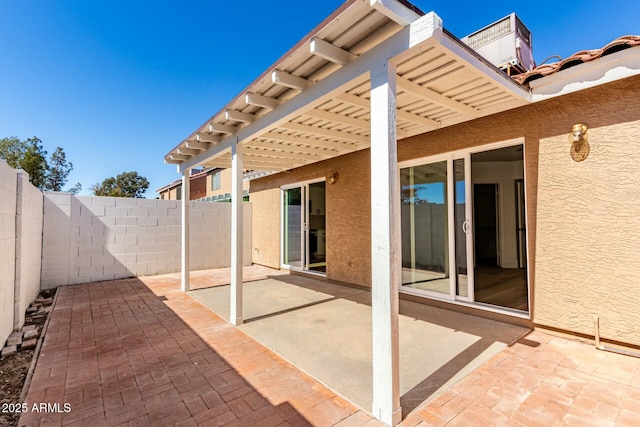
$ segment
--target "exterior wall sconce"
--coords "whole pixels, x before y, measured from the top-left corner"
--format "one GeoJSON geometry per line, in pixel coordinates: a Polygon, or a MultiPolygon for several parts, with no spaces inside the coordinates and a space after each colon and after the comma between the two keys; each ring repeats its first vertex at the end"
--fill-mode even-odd
{"type": "Polygon", "coordinates": [[[588,141],[588,133],[587,135],[588,127],[584,124],[576,124],[571,127],[571,132],[568,137],[569,141],[571,144],[570,154],[574,161],[579,162],[583,161],[587,158],[589,154],[590,148],[588,141]]]}
{"type": "Polygon", "coordinates": [[[337,181],[339,176],[338,172],[335,172],[329,176],[328,179],[329,184],[335,184],[337,181]]]}

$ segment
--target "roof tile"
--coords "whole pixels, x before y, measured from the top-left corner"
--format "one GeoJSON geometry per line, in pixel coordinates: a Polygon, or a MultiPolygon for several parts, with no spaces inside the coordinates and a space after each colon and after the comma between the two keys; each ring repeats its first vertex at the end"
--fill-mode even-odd
{"type": "Polygon", "coordinates": [[[579,51],[563,60],[553,63],[540,65],[532,70],[525,73],[513,76],[511,77],[518,83],[525,85],[532,81],[555,73],[579,64],[595,60],[601,57],[626,49],[636,46],[640,46],[640,36],[636,35],[627,35],[616,39],[599,49],[579,51]]]}

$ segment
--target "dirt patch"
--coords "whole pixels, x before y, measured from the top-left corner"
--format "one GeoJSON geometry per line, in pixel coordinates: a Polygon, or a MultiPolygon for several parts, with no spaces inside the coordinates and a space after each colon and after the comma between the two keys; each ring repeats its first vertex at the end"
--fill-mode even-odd
{"type": "Polygon", "coordinates": [[[14,356],[0,360],[0,426],[10,426],[17,425],[20,414],[19,412],[15,412],[19,406],[21,393],[34,352],[33,350],[24,350],[14,356]]]}
{"type": "MultiPolygon", "coordinates": [[[[33,348],[21,348],[16,355],[0,358],[0,426],[14,426],[18,424],[23,402],[20,400],[23,389],[35,351],[33,348]]],[[[30,305],[25,316],[25,324],[22,329],[24,331],[30,329],[37,330],[38,342],[44,338],[44,324],[52,308],[51,301],[55,294],[55,290],[46,290],[41,292],[35,302],[30,305]]]]}

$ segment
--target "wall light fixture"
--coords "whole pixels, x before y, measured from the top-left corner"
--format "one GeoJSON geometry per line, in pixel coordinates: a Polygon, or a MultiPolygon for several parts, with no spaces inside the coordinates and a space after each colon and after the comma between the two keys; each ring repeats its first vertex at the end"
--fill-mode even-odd
{"type": "Polygon", "coordinates": [[[579,162],[583,161],[588,157],[590,149],[587,133],[588,129],[587,125],[583,124],[576,124],[572,126],[571,131],[568,137],[569,141],[571,144],[570,154],[574,161],[579,162]]]}

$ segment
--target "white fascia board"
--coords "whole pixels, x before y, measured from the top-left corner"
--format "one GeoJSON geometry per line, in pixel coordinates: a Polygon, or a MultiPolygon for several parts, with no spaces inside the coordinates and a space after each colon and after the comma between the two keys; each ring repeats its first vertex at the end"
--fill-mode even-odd
{"type": "Polygon", "coordinates": [[[396,0],[370,0],[370,6],[397,23],[403,26],[407,26],[416,20],[420,18],[420,15],[414,11],[408,8],[396,0]]]}
{"type": "Polygon", "coordinates": [[[451,54],[455,55],[460,62],[476,70],[485,77],[491,80],[496,84],[521,101],[523,105],[531,102],[531,96],[529,92],[505,74],[487,64],[470,52],[458,40],[454,40],[447,36],[442,38],[441,45],[448,50],[451,54]]]}
{"type": "Polygon", "coordinates": [[[273,128],[312,109],[340,93],[344,92],[347,86],[361,77],[363,83],[368,78],[368,74],[373,65],[403,58],[409,58],[418,54],[423,50],[442,41],[442,20],[432,11],[420,18],[377,46],[356,58],[327,77],[319,81],[307,89],[245,127],[240,129],[217,144],[184,162],[178,167],[180,172],[195,167],[221,155],[225,151],[229,150],[235,141],[242,143],[249,141],[265,130],[273,128]]]}
{"type": "Polygon", "coordinates": [[[532,93],[532,100],[536,102],[582,90],[640,74],[640,48],[630,48],[613,54],[560,71],[556,73],[533,81],[529,83],[532,93]]]}

